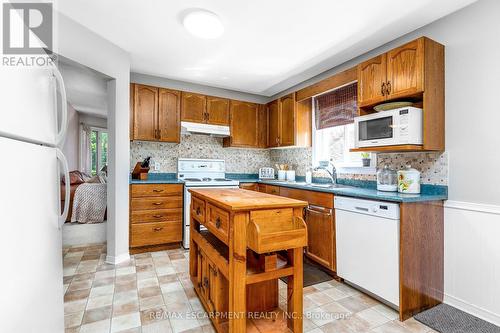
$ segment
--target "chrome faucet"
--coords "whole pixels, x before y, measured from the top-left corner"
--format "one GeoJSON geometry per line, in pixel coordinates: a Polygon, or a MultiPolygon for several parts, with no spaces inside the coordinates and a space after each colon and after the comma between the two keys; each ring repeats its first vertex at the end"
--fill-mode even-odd
{"type": "Polygon", "coordinates": [[[327,162],[329,163],[325,166],[326,165],[321,165],[314,168],[314,171],[321,170],[322,170],[326,171],[331,179],[333,184],[336,184],[337,179],[337,175],[335,166],[331,162],[327,162]],[[333,167],[332,168],[332,171],[329,170],[329,166],[333,167]]]}

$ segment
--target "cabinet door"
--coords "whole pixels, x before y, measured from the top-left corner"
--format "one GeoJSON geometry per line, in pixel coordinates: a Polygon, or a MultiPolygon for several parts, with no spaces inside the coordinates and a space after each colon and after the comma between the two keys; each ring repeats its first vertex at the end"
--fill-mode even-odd
{"type": "Polygon", "coordinates": [[[218,271],[216,266],[210,261],[208,261],[208,282],[207,299],[207,303],[211,311],[216,311],[216,305],[218,302],[219,293],[218,286],[219,288],[218,277],[218,271]]]}
{"type": "Polygon", "coordinates": [[[258,146],[261,148],[267,148],[268,146],[268,115],[267,106],[265,105],[259,105],[258,126],[258,146]]]}
{"type": "Polygon", "coordinates": [[[306,220],[308,236],[308,240],[307,255],[320,264],[332,270],[336,270],[335,263],[335,235],[334,218],[332,209],[310,205],[306,209],[306,220]]]}
{"type": "Polygon", "coordinates": [[[229,125],[229,100],[227,99],[215,97],[207,96],[207,112],[208,116],[207,123],[215,125],[229,125]]]}
{"type": "Polygon", "coordinates": [[[279,147],[280,127],[280,111],[279,113],[280,105],[279,100],[274,100],[268,104],[268,143],[268,147],[279,147]]]}
{"type": "Polygon", "coordinates": [[[280,98],[280,118],[281,116],[280,125],[280,135],[279,146],[291,146],[295,145],[295,95],[293,93],[280,98]]]}
{"type": "Polygon", "coordinates": [[[386,98],[385,94],[386,84],[386,55],[383,54],[362,63],[358,65],[358,105],[361,106],[375,104],[384,101],[386,98]]]}
{"type": "Polygon", "coordinates": [[[387,53],[387,86],[388,98],[396,98],[418,93],[423,91],[424,67],[424,39],[421,38],[392,50],[387,53]]]}
{"type": "Polygon", "coordinates": [[[135,84],[134,99],[134,134],[133,136],[135,140],[143,140],[152,141],[157,139],[157,131],[158,97],[158,88],[143,85],[135,84]]]}
{"type": "Polygon", "coordinates": [[[240,147],[258,147],[258,104],[232,100],[230,109],[231,127],[231,146],[240,147]]]}
{"type": "Polygon", "coordinates": [[[180,142],[180,103],[181,105],[180,96],[180,92],[172,90],[159,88],[158,125],[158,132],[159,140],[165,142],[180,142]]]}
{"type": "Polygon", "coordinates": [[[134,141],[134,100],[135,86],[132,82],[129,87],[129,109],[130,115],[129,113],[130,119],[130,125],[129,123],[130,128],[130,132],[129,133],[131,142],[133,139],[134,141]]]}
{"type": "Polygon", "coordinates": [[[201,123],[206,122],[206,97],[207,96],[188,92],[182,92],[181,113],[181,120],[184,121],[201,123]]]}

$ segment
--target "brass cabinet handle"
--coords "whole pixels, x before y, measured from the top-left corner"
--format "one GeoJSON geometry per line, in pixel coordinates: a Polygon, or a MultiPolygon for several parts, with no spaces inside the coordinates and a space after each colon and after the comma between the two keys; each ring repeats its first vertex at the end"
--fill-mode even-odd
{"type": "Polygon", "coordinates": [[[162,192],[165,190],[157,189],[153,189],[153,192],[158,193],[162,192]]]}
{"type": "Polygon", "coordinates": [[[387,90],[386,92],[388,96],[390,94],[392,89],[391,84],[391,83],[389,80],[387,83],[387,90]]]}
{"type": "Polygon", "coordinates": [[[164,216],[162,215],[153,215],[154,218],[161,218],[164,216]]]}
{"type": "Polygon", "coordinates": [[[160,202],[156,202],[152,204],[156,206],[162,205],[162,203],[160,202]]]}
{"type": "Polygon", "coordinates": [[[381,85],[381,92],[382,96],[385,96],[385,92],[386,88],[385,86],[385,82],[384,81],[381,85]]]}
{"type": "Polygon", "coordinates": [[[163,227],[157,227],[153,229],[156,233],[157,232],[163,230],[163,227]]]}
{"type": "Polygon", "coordinates": [[[215,222],[216,228],[220,228],[221,224],[221,220],[220,217],[217,217],[216,220],[216,224],[215,222]]]}
{"type": "Polygon", "coordinates": [[[200,207],[197,207],[196,210],[196,215],[201,215],[201,211],[200,207]]]}

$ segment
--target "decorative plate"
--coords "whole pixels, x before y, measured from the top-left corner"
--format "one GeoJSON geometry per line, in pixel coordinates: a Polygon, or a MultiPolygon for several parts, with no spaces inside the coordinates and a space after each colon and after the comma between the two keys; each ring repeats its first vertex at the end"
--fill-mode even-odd
{"type": "Polygon", "coordinates": [[[378,112],[390,110],[403,107],[409,106],[413,106],[413,103],[411,102],[400,101],[398,102],[393,102],[380,104],[374,107],[374,110],[378,112]]]}

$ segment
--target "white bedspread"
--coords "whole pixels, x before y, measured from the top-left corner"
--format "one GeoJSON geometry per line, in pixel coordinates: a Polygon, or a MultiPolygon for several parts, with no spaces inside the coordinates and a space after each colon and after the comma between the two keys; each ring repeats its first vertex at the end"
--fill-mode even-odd
{"type": "Polygon", "coordinates": [[[100,223],[104,221],[107,204],[107,184],[95,183],[87,183],[79,185],[74,196],[72,213],[71,222],[86,223],[100,223]]]}

